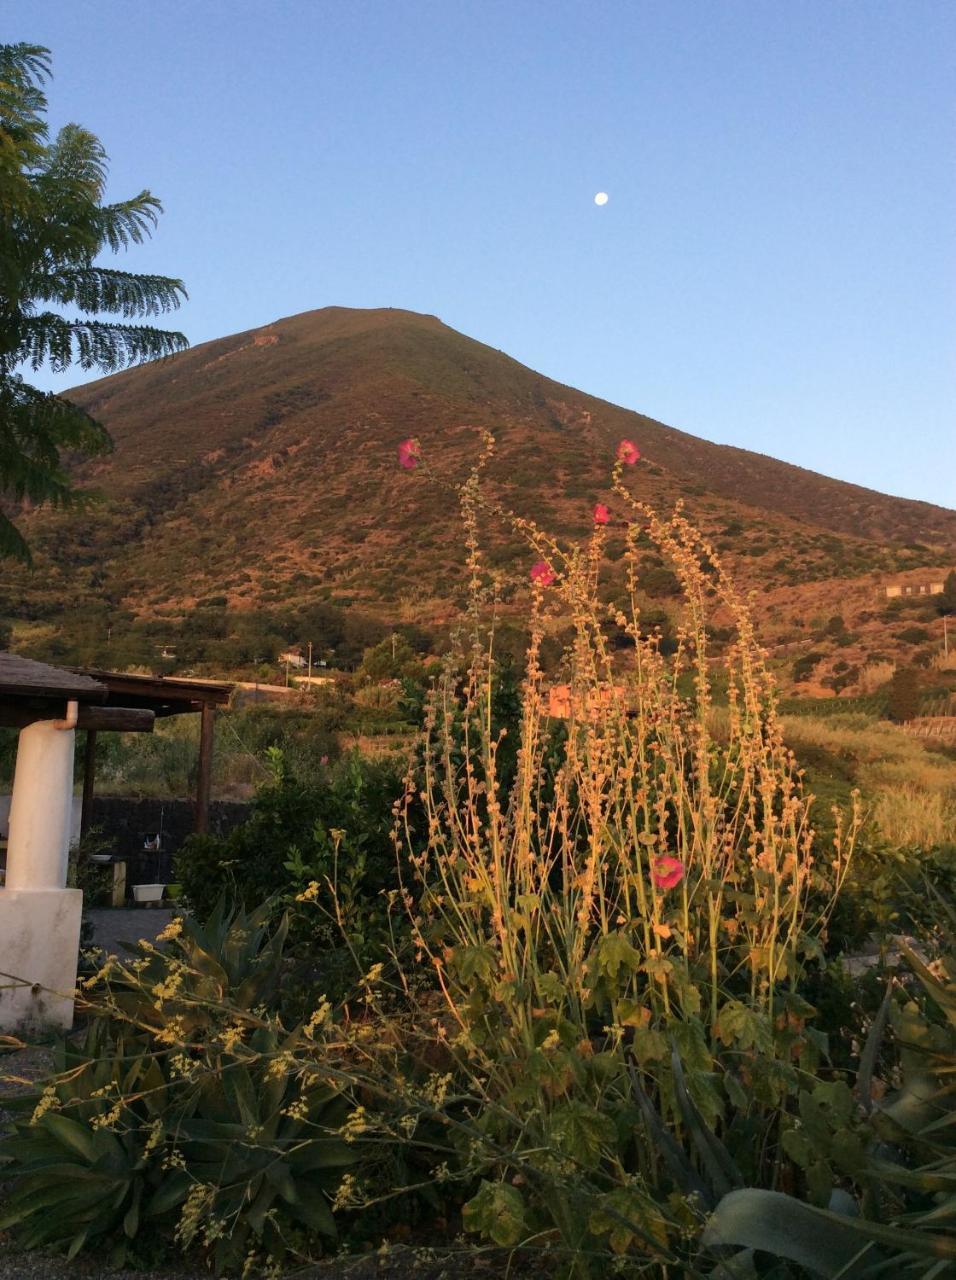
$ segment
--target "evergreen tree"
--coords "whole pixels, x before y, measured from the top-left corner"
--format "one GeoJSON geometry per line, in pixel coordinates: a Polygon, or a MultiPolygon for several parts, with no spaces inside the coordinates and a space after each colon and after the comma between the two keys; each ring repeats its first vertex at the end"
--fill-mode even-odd
{"type": "Polygon", "coordinates": [[[956,612],[956,570],[951,570],[945,579],[943,592],[938,598],[938,612],[942,615],[950,615],[956,612]]]}
{"type": "MultiPolygon", "coordinates": [[[[0,498],[64,506],[82,499],[64,467],[64,453],[94,454],[108,452],[112,443],[104,427],[79,408],[26,382],[16,370],[25,365],[35,372],[45,365],[57,373],[73,365],[110,373],[125,366],[176,352],[188,345],[184,335],[129,321],[156,316],[178,307],[186,292],[179,279],[133,274],[96,265],[102,251],[118,252],[149,237],[162,206],[148,190],[123,202],[104,204],[108,158],[98,138],[76,124],[66,125],[51,142],[45,118],[47,103],[42,87],[51,72],[49,50],[23,43],[0,46],[0,498]],[[115,319],[97,319],[103,312],[115,319]]],[[[0,554],[29,559],[25,542],[7,514],[0,510],[0,554]]]]}
{"type": "Polygon", "coordinates": [[[898,723],[904,723],[918,716],[919,706],[920,685],[917,671],[911,667],[901,667],[896,670],[888,686],[887,714],[890,719],[898,723]]]}

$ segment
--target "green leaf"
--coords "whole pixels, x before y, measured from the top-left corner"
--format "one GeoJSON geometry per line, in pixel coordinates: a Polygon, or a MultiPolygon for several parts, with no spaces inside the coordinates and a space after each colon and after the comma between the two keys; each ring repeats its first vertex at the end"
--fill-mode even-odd
{"type": "MultiPolygon", "coordinates": [[[[856,1261],[866,1243],[852,1234],[847,1224],[781,1193],[750,1188],[731,1191],[719,1203],[706,1224],[701,1243],[708,1248],[732,1245],[742,1248],[756,1249],[798,1264],[817,1276],[831,1277],[839,1273],[842,1280],[853,1280],[864,1275],[863,1264],[856,1261]]],[[[867,1264],[875,1260],[872,1251],[867,1251],[867,1264]]]]}
{"type": "Polygon", "coordinates": [[[518,1190],[506,1183],[482,1181],[479,1192],[462,1207],[463,1223],[466,1230],[480,1233],[503,1247],[516,1246],[527,1234],[524,1203],[518,1190]]]}
{"type": "Polygon", "coordinates": [[[176,1170],[166,1178],[151,1198],[146,1208],[146,1215],[151,1217],[162,1215],[182,1203],[194,1181],[186,1171],[176,1170]]]}
{"type": "Polygon", "coordinates": [[[612,933],[603,937],[597,946],[597,970],[613,979],[617,977],[618,971],[623,967],[627,973],[636,973],[640,967],[642,957],[623,933],[612,933]]]}
{"type": "Polygon", "coordinates": [[[91,1165],[95,1162],[97,1155],[96,1147],[92,1133],[88,1128],[61,1114],[54,1112],[48,1112],[38,1121],[61,1142],[79,1155],[91,1165]]]}
{"type": "Polygon", "coordinates": [[[572,1158],[587,1168],[596,1168],[601,1158],[604,1148],[613,1144],[616,1136],[616,1129],[611,1119],[582,1102],[571,1100],[552,1111],[548,1127],[549,1138],[561,1153],[572,1158]]]}
{"type": "Polygon", "coordinates": [[[325,1192],[313,1183],[301,1178],[297,1183],[298,1198],[293,1208],[294,1213],[310,1228],[330,1238],[335,1238],[337,1234],[336,1224],[325,1192]]]}

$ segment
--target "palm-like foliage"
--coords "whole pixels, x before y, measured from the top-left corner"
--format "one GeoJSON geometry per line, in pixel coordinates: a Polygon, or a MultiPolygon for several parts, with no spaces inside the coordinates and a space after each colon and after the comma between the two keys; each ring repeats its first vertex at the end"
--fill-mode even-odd
{"type": "MultiPolygon", "coordinates": [[[[15,371],[23,365],[61,372],[73,364],[109,373],[125,366],[180,351],[187,343],[183,335],[140,322],[175,309],[186,294],[181,281],[161,276],[133,274],[98,265],[97,258],[105,250],[116,252],[142,242],[152,231],[162,207],[148,190],[120,203],[104,203],[108,158],[98,138],[75,124],[65,126],[51,142],[44,117],[47,103],[41,87],[49,73],[49,52],[38,45],[0,45],[0,494],[16,501],[62,505],[79,500],[63,461],[63,453],[95,454],[110,450],[110,438],[104,428],[76,406],[32,387],[15,371]]],[[[0,553],[27,557],[26,543],[9,518],[0,511],[0,553]]]]}

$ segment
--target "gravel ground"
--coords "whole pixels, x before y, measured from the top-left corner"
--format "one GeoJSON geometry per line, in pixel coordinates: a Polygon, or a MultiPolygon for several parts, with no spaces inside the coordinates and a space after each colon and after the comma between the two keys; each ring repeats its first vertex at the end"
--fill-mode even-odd
{"type": "MultiPolygon", "coordinates": [[[[490,1253],[466,1250],[441,1250],[396,1246],[386,1252],[348,1258],[333,1259],[313,1267],[287,1272],[289,1280],[402,1280],[491,1280],[506,1276],[545,1279],[545,1272],[533,1266],[527,1269],[520,1258],[510,1258],[503,1252],[490,1253]]],[[[0,1280],[97,1280],[101,1277],[111,1280],[209,1280],[210,1272],[169,1269],[162,1271],[114,1271],[105,1269],[90,1258],[78,1258],[69,1263],[57,1255],[18,1252],[12,1246],[0,1244],[0,1280]]]]}
{"type": "Polygon", "coordinates": [[[154,940],[174,916],[174,911],[165,907],[141,908],[95,908],[87,911],[84,916],[92,923],[94,931],[93,945],[100,947],[107,953],[129,953],[139,939],[154,940]]]}

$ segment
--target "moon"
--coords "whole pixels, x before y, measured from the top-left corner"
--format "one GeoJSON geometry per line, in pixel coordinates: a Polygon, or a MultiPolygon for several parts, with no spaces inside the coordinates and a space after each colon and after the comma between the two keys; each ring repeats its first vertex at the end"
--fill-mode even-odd
{"type": "Polygon", "coordinates": [[[609,198],[606,192],[600,191],[594,197],[594,203],[598,206],[603,206],[607,204],[609,198]]]}

